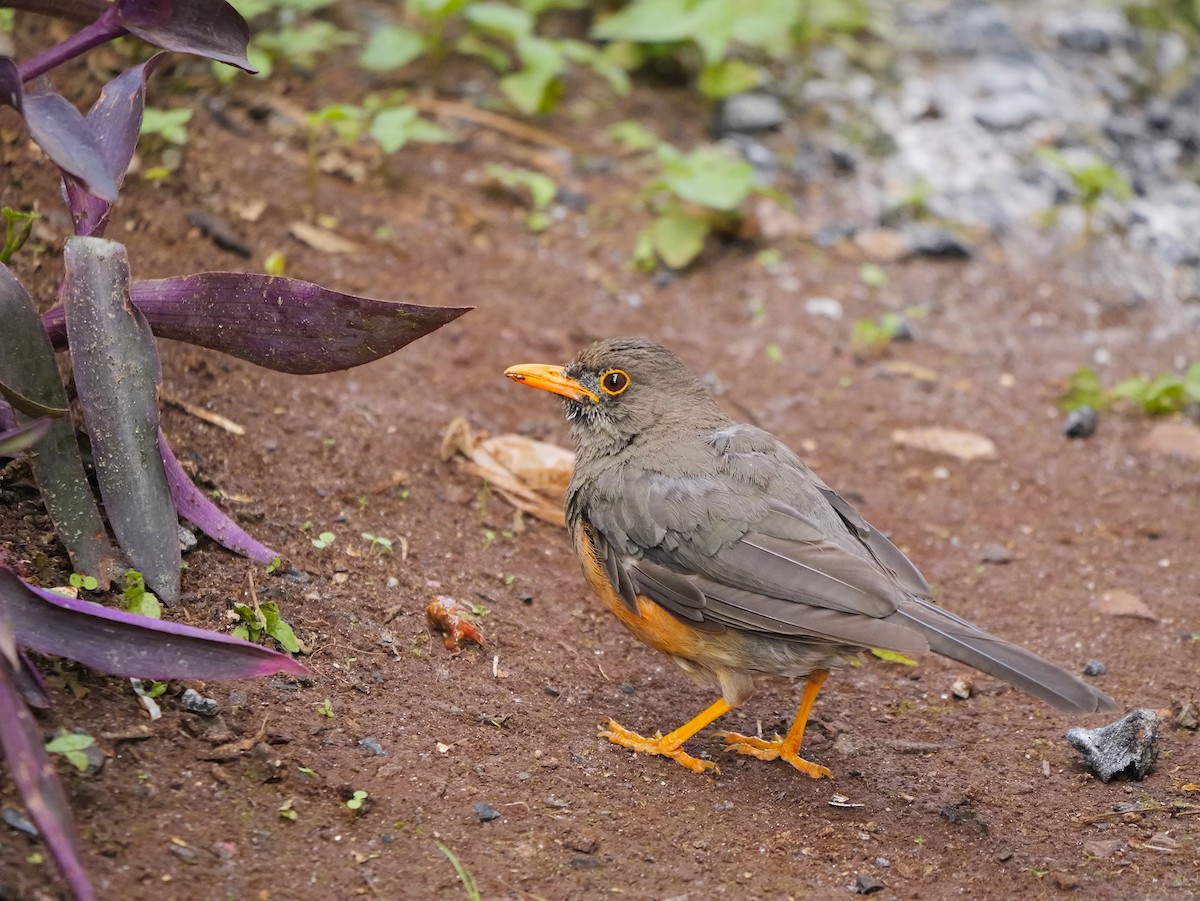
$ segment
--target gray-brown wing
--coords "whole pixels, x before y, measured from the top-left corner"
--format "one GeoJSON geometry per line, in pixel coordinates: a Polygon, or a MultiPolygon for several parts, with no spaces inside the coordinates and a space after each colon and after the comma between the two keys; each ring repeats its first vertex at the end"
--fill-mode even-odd
{"type": "Polygon", "coordinates": [[[880,618],[892,614],[905,595],[892,577],[864,550],[858,555],[830,538],[820,525],[788,505],[770,498],[741,481],[715,476],[671,476],[647,471],[633,476],[614,468],[596,480],[586,514],[589,521],[618,553],[632,561],[644,560],[675,573],[698,577],[716,585],[775,599],[781,612],[789,610],[787,604],[824,608],[848,614],[880,618]]]}

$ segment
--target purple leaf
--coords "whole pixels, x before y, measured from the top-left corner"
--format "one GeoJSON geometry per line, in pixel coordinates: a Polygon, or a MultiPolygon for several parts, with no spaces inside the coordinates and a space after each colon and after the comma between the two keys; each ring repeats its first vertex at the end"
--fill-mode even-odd
{"type": "Polygon", "coordinates": [[[0,433],[0,457],[11,457],[41,441],[48,433],[53,425],[53,420],[48,418],[39,418],[0,433]]]}
{"type": "Polygon", "coordinates": [[[136,36],[163,49],[193,54],[231,64],[251,73],[256,71],[248,62],[246,52],[250,31],[245,19],[225,0],[116,0],[115,9],[117,19],[123,27],[136,36]]]}
{"type": "MultiPolygon", "coordinates": [[[[166,55],[161,52],[140,65],[127,70],[106,84],[86,118],[92,129],[108,173],[119,188],[133,156],[140,132],[145,102],[146,81],[166,55]]],[[[91,194],[80,180],[70,175],[64,175],[64,188],[75,225],[75,234],[101,237],[113,205],[91,194]]]]}
{"type": "Polygon", "coordinates": [[[181,562],[177,519],[157,446],[159,365],[154,340],[144,319],[129,300],[129,269],[125,246],[105,239],[75,236],[65,240],[63,293],[75,380],[81,409],[91,440],[98,485],[108,519],[120,546],[163,602],[169,605],[178,599],[181,562]]]}
{"type": "Polygon", "coordinates": [[[0,567],[0,619],[11,623],[17,644],[44,653],[67,657],[113,675],[159,680],[252,678],[282,672],[294,675],[308,674],[307,668],[289,656],[224,634],[111,609],[92,602],[70,598],[24,583],[8,568],[0,567]]]}
{"type": "Polygon", "coordinates": [[[258,563],[269,563],[280,555],[257,541],[234,522],[197,488],[176,458],[160,428],[158,435],[158,445],[176,511],[179,515],[193,523],[208,536],[225,547],[258,563]]]}
{"type": "Polygon", "coordinates": [[[313,374],[349,368],[383,357],[466,313],[470,307],[435,307],[380,300],[340,293],[297,279],[246,273],[211,272],[135,283],[132,290],[133,303],[143,312],[156,335],[215,349],[272,369],[295,374],[313,374]]]}
{"type": "Polygon", "coordinates": [[[22,107],[23,83],[16,63],[10,57],[0,57],[0,104],[11,106],[19,112],[22,107]]]}
{"type": "Polygon", "coordinates": [[[17,423],[15,413],[12,407],[6,402],[0,399],[0,430],[5,431],[16,427],[17,423]]]}
{"type": "MultiPolygon", "coordinates": [[[[110,583],[115,561],[115,554],[106,536],[105,528],[85,473],[73,422],[68,416],[55,421],[46,437],[32,454],[32,466],[45,506],[68,553],[75,571],[93,576],[104,584],[110,583]]],[[[8,268],[0,264],[0,338],[0,382],[47,407],[65,409],[68,402],[59,375],[52,347],[40,323],[32,300],[8,268]]]]}
{"type": "Polygon", "coordinates": [[[18,391],[0,382],[0,397],[6,401],[8,406],[28,416],[42,416],[52,418],[64,416],[69,412],[66,408],[53,407],[47,406],[23,395],[18,391]]]}
{"type": "Polygon", "coordinates": [[[60,95],[45,89],[25,93],[19,109],[22,113],[32,139],[60,169],[74,176],[87,185],[89,192],[106,201],[115,202],[118,194],[117,182],[109,173],[96,138],[89,123],[76,108],[60,95]]]}
{"type": "Polygon", "coordinates": [[[71,812],[54,764],[47,757],[39,727],[17,688],[15,668],[6,657],[0,656],[0,721],[4,726],[0,731],[0,747],[7,761],[24,806],[77,901],[94,901],[95,896],[82,863],[78,838],[72,822],[71,812]]]}

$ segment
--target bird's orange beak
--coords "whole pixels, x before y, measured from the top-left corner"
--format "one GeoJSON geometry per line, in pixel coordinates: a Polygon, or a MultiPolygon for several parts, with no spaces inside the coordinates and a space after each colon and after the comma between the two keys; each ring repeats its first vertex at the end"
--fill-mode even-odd
{"type": "Polygon", "coordinates": [[[517,382],[554,393],[578,402],[582,401],[586,398],[598,403],[598,397],[586,388],[578,381],[563,375],[562,367],[543,364],[522,364],[509,367],[504,373],[507,377],[517,382]]]}

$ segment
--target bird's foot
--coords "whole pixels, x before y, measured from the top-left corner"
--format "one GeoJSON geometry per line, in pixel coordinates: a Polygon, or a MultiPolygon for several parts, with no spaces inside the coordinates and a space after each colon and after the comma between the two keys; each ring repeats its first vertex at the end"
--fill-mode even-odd
{"type": "Polygon", "coordinates": [[[668,757],[695,773],[703,773],[709,771],[719,773],[719,768],[713,762],[696,758],[682,750],[682,742],[671,740],[669,736],[665,737],[660,733],[651,738],[647,738],[627,729],[611,719],[606,727],[597,735],[626,748],[643,753],[668,757]]]}
{"type": "Polygon", "coordinates": [[[754,757],[761,760],[783,759],[797,769],[814,779],[833,778],[832,773],[828,768],[801,758],[796,750],[787,747],[784,739],[777,735],[771,741],[732,732],[722,732],[717,734],[726,744],[725,750],[754,757]]]}

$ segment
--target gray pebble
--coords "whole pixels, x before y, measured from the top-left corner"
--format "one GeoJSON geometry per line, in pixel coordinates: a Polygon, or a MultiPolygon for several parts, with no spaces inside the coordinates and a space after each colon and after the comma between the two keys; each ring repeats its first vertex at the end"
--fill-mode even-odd
{"type": "Polygon", "coordinates": [[[1158,755],[1158,734],[1159,718],[1152,710],[1140,709],[1132,712],[1120,721],[1095,729],[1072,728],[1066,735],[1068,742],[1083,755],[1088,766],[1106,783],[1119,773],[1140,780],[1150,771],[1158,755]]]}
{"type": "Polygon", "coordinates": [[[215,716],[219,710],[219,705],[216,700],[204,696],[193,689],[187,688],[181,696],[181,706],[188,712],[207,717],[215,716]]]}
{"type": "Polygon", "coordinates": [[[903,234],[907,256],[946,260],[968,260],[972,255],[970,248],[948,231],[927,225],[918,225],[906,229],[903,234]]]}
{"type": "Polygon", "coordinates": [[[387,755],[387,753],[375,738],[369,736],[361,738],[356,742],[357,746],[371,753],[372,755],[382,757],[387,755]]]}
{"type": "Polygon", "coordinates": [[[1107,671],[1105,664],[1099,660],[1093,659],[1086,662],[1082,672],[1083,675],[1093,677],[1105,675],[1107,671]]]}
{"type": "Polygon", "coordinates": [[[1007,548],[999,544],[993,544],[986,547],[981,554],[980,561],[985,564],[1002,565],[1011,562],[1012,558],[1011,554],[1007,548]]]}
{"type": "Polygon", "coordinates": [[[194,532],[180,524],[178,527],[178,535],[181,553],[186,554],[197,548],[198,540],[194,532]]]}
{"type": "Polygon", "coordinates": [[[1073,410],[1069,411],[1063,422],[1062,433],[1069,438],[1086,438],[1091,436],[1097,428],[1099,416],[1097,411],[1089,405],[1083,405],[1073,410]]]}
{"type": "Polygon", "coordinates": [[[787,120],[787,113],[782,102],[772,94],[760,91],[753,91],[726,98],[719,107],[712,127],[713,136],[722,137],[731,133],[752,133],[777,129],[787,120]]]}
{"type": "Polygon", "coordinates": [[[974,118],[982,126],[994,131],[1017,130],[1043,118],[1046,113],[1046,104],[1042,97],[1032,92],[1024,90],[1014,90],[997,94],[984,101],[976,108],[974,118]]]}
{"type": "Polygon", "coordinates": [[[490,822],[500,817],[501,813],[495,808],[487,802],[479,801],[474,803],[473,807],[475,814],[482,823],[490,822]]]}

